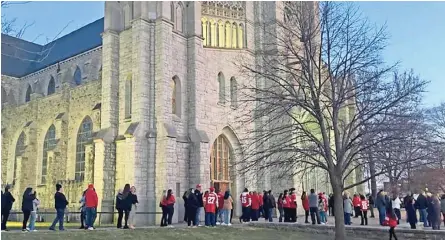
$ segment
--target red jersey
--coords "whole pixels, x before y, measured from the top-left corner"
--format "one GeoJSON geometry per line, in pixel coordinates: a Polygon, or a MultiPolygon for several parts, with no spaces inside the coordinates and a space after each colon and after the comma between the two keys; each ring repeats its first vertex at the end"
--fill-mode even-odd
{"type": "Polygon", "coordinates": [[[240,195],[240,200],[243,208],[244,207],[249,207],[251,204],[252,200],[250,194],[248,192],[244,192],[240,195]]]}
{"type": "Polygon", "coordinates": [[[369,206],[369,204],[367,200],[363,200],[361,201],[361,205],[360,207],[362,211],[367,211],[369,206]]]}
{"type": "Polygon", "coordinates": [[[361,201],[359,197],[354,197],[353,200],[353,206],[356,207],[360,207],[361,203],[361,201]]]}
{"type": "Polygon", "coordinates": [[[224,195],[222,193],[218,193],[218,209],[223,209],[224,201],[224,195]]]}
{"type": "Polygon", "coordinates": [[[295,193],[293,193],[290,197],[290,201],[289,208],[296,209],[297,207],[297,202],[296,204],[297,198],[297,197],[295,193]]]}
{"type": "Polygon", "coordinates": [[[205,212],[210,213],[215,213],[216,210],[218,206],[218,198],[217,194],[213,193],[209,193],[205,198],[204,204],[205,206],[205,212]]]}
{"type": "Polygon", "coordinates": [[[253,210],[258,210],[260,206],[260,200],[259,195],[255,194],[254,193],[251,197],[251,206],[253,210]]]}
{"type": "Polygon", "coordinates": [[[309,211],[309,201],[307,195],[302,201],[302,205],[305,211],[309,211]]]}
{"type": "Polygon", "coordinates": [[[259,202],[260,206],[263,206],[263,195],[261,194],[258,195],[259,199],[259,202]]]}
{"type": "Polygon", "coordinates": [[[165,199],[165,203],[167,203],[164,205],[170,205],[175,203],[175,198],[173,194],[168,198],[170,199],[165,199]]]}
{"type": "Polygon", "coordinates": [[[290,208],[290,204],[291,198],[289,196],[285,196],[284,198],[283,196],[283,208],[290,208]]]}
{"type": "Polygon", "coordinates": [[[323,195],[323,198],[325,209],[324,209],[326,213],[328,210],[328,201],[323,195]]]}

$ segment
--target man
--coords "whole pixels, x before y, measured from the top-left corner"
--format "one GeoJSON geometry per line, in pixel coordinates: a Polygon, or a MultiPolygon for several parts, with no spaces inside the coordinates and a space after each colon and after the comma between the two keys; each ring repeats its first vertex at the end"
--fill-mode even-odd
{"type": "Polygon", "coordinates": [[[273,212],[276,207],[277,207],[275,198],[272,193],[272,190],[269,190],[267,195],[268,199],[267,203],[268,205],[268,210],[267,214],[269,222],[273,222],[273,212]]]}
{"type": "Polygon", "coordinates": [[[357,193],[355,194],[354,194],[353,198],[353,202],[355,218],[358,218],[360,216],[361,212],[360,208],[361,204],[361,200],[359,194],[357,193]]]}
{"type": "Polygon", "coordinates": [[[416,201],[415,204],[415,208],[419,210],[420,216],[420,222],[422,222],[424,223],[424,227],[428,227],[427,212],[427,206],[428,204],[427,199],[425,196],[425,192],[421,192],[418,196],[416,201]]]}
{"type": "Polygon", "coordinates": [[[370,218],[375,218],[374,213],[374,204],[375,206],[374,197],[371,195],[373,194],[368,194],[368,197],[369,209],[371,216],[370,214],[370,218]]]}
{"type": "Polygon", "coordinates": [[[250,220],[250,213],[249,208],[251,205],[252,201],[251,197],[247,188],[245,188],[243,192],[240,196],[240,199],[242,207],[242,215],[240,218],[240,222],[249,222],[250,220]]]}
{"type": "Polygon", "coordinates": [[[49,229],[50,230],[55,231],[55,226],[59,221],[59,228],[60,232],[65,230],[63,226],[64,216],[65,211],[67,204],[68,206],[68,201],[63,193],[63,189],[61,184],[56,184],[56,189],[55,198],[54,196],[55,201],[56,217],[53,222],[49,229]]]}
{"type": "Polygon", "coordinates": [[[209,194],[205,197],[205,204],[204,202],[205,210],[205,226],[209,227],[210,226],[216,226],[215,215],[215,211],[217,210],[218,206],[218,196],[215,192],[215,188],[212,187],[208,190],[210,190],[209,194]]]}
{"type": "Polygon", "coordinates": [[[7,227],[6,226],[12,206],[15,201],[15,200],[10,191],[11,186],[10,185],[6,185],[4,194],[2,191],[1,200],[1,217],[2,215],[1,230],[4,231],[8,231],[7,227]]]}
{"type": "Polygon", "coordinates": [[[314,189],[311,189],[310,191],[310,195],[308,196],[309,202],[309,206],[312,223],[314,226],[316,222],[315,220],[317,220],[317,224],[321,224],[318,209],[318,197],[314,189]]]}
{"type": "Polygon", "coordinates": [[[215,219],[216,223],[216,225],[219,225],[223,223],[223,214],[224,196],[220,189],[219,188],[216,192],[216,193],[218,197],[218,205],[217,214],[215,219]]]}
{"type": "Polygon", "coordinates": [[[195,221],[198,225],[199,226],[203,226],[200,223],[201,210],[203,207],[204,206],[202,190],[201,188],[202,188],[201,184],[197,184],[196,187],[195,191],[194,195],[195,194],[199,204],[197,210],[196,209],[195,221]]]}
{"type": "Polygon", "coordinates": [[[385,199],[385,195],[383,190],[380,190],[377,196],[375,203],[377,209],[379,213],[379,222],[382,227],[385,219],[386,213],[386,204],[387,204],[385,199]]]}
{"type": "Polygon", "coordinates": [[[85,194],[85,198],[86,218],[86,228],[87,226],[89,231],[94,229],[94,223],[96,212],[96,211],[98,204],[98,197],[96,192],[95,192],[93,184],[89,184],[87,190],[85,194]]]}
{"type": "Polygon", "coordinates": [[[290,206],[289,208],[290,222],[296,223],[297,221],[297,197],[295,192],[295,188],[291,188],[290,190],[289,188],[290,196],[290,206]]]}

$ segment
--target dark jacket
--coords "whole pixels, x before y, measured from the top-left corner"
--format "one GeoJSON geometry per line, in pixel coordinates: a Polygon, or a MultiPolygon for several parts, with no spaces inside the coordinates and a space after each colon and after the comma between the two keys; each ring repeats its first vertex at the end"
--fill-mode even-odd
{"type": "Polygon", "coordinates": [[[429,217],[432,215],[434,215],[434,208],[433,199],[434,198],[430,197],[425,198],[427,199],[427,207],[428,219],[432,219],[429,217]]]}
{"type": "MultiPolygon", "coordinates": [[[[189,194],[188,198],[187,199],[187,208],[190,209],[198,209],[201,205],[198,199],[199,192],[197,189],[194,194],[189,194]]],[[[202,198],[202,193],[201,196],[202,198]]],[[[201,202],[202,204],[202,201],[201,202]]]]}
{"type": "Polygon", "coordinates": [[[5,193],[2,192],[1,207],[3,210],[11,210],[12,208],[12,206],[15,201],[14,197],[12,195],[9,191],[5,191],[5,193]]]}
{"type": "Polygon", "coordinates": [[[426,209],[428,204],[427,202],[427,198],[422,194],[418,195],[415,205],[416,208],[419,209],[426,209]]]}
{"type": "Polygon", "coordinates": [[[385,197],[383,194],[379,193],[377,196],[375,203],[375,206],[380,209],[383,208],[387,207],[386,206],[386,202],[385,197]]]}
{"type": "Polygon", "coordinates": [[[270,208],[276,208],[276,202],[275,198],[271,193],[269,196],[268,194],[268,198],[270,203],[270,208]]]}
{"type": "Polygon", "coordinates": [[[404,201],[405,203],[405,207],[408,219],[408,222],[411,224],[416,224],[417,222],[417,217],[415,208],[413,202],[413,198],[409,196],[407,196],[404,201]]]}
{"type": "Polygon", "coordinates": [[[123,194],[122,193],[118,193],[116,197],[116,199],[115,206],[116,210],[123,210],[124,208],[123,194]]]}
{"type": "Polygon", "coordinates": [[[130,191],[125,199],[123,199],[123,209],[126,210],[131,211],[132,207],[132,204],[137,203],[138,203],[137,196],[133,194],[130,191]]]}
{"type": "Polygon", "coordinates": [[[32,188],[27,188],[24,193],[23,195],[22,204],[22,211],[32,211],[33,209],[33,200],[35,199],[35,195],[31,194],[32,190],[32,188]]]}
{"type": "Polygon", "coordinates": [[[64,194],[60,192],[56,192],[54,197],[55,201],[55,209],[65,209],[68,204],[68,202],[64,194]]]}
{"type": "Polygon", "coordinates": [[[370,204],[373,208],[375,203],[374,200],[374,199],[372,195],[369,195],[368,200],[369,206],[370,204]]]}
{"type": "Polygon", "coordinates": [[[195,190],[195,194],[198,202],[198,207],[203,207],[203,195],[199,190],[195,190]]]}

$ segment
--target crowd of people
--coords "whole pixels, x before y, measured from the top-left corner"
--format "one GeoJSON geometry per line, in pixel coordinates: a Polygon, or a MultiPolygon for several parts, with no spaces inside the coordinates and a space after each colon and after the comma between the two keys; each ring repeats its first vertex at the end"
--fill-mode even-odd
{"type": "MultiPolygon", "coordinates": [[[[398,195],[391,198],[381,189],[375,199],[369,194],[365,196],[357,193],[352,196],[346,191],[343,195],[344,225],[351,225],[351,217],[361,218],[361,225],[368,225],[368,210],[370,214],[370,218],[374,218],[374,207],[378,210],[379,225],[390,227],[390,239],[397,238],[395,234],[395,228],[400,222],[402,205],[406,210],[406,220],[414,230],[418,221],[417,212],[424,227],[430,227],[434,230],[440,229],[442,214],[445,222],[445,195],[441,196],[423,192],[418,195],[409,194],[404,197],[402,202],[398,195]]],[[[228,190],[224,192],[212,187],[203,193],[202,187],[199,183],[195,189],[190,188],[183,195],[185,213],[184,220],[190,228],[201,226],[201,212],[204,211],[205,226],[212,227],[217,225],[228,226],[232,224],[234,202],[236,201],[228,190]]],[[[275,216],[282,222],[296,223],[298,202],[295,188],[283,191],[276,199],[271,190],[261,192],[249,191],[246,187],[239,197],[242,210],[242,214],[238,220],[242,223],[257,221],[263,217],[265,221],[272,222],[275,216]]],[[[312,188],[309,193],[303,192],[301,196],[301,202],[305,218],[304,223],[321,224],[327,224],[327,216],[334,216],[334,197],[331,193],[328,197],[324,192],[317,193],[312,188]]],[[[135,187],[127,184],[116,194],[115,207],[118,213],[117,228],[134,229],[138,200],[135,187]]],[[[94,230],[98,200],[93,184],[89,184],[87,189],[83,193],[79,202],[81,215],[80,220],[82,229],[94,230]]],[[[22,203],[23,220],[22,231],[26,232],[35,231],[35,224],[40,203],[35,189],[28,187],[23,194],[22,203]]],[[[163,192],[159,206],[162,210],[161,227],[172,227],[172,221],[176,200],[173,191],[170,189],[163,192]]],[[[56,183],[56,192],[54,196],[56,216],[49,230],[55,230],[55,226],[59,223],[59,230],[65,230],[63,225],[65,212],[68,202],[64,194],[62,185],[56,183]]],[[[6,224],[13,204],[15,200],[10,191],[10,187],[8,184],[2,192],[2,219],[1,230],[7,230],[6,224]]]]}

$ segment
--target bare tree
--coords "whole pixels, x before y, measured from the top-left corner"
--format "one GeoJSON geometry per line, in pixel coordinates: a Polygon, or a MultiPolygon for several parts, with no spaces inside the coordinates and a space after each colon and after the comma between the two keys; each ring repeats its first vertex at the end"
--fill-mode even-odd
{"type": "MultiPolygon", "coordinates": [[[[387,36],[384,27],[376,28],[370,25],[353,4],[338,2],[323,2],[315,4],[311,2],[287,2],[283,10],[285,14],[284,21],[268,18],[257,28],[264,29],[264,37],[256,43],[255,62],[242,61],[238,63],[246,77],[254,79],[241,86],[241,104],[246,114],[238,118],[246,124],[255,124],[254,130],[247,132],[243,147],[244,157],[242,168],[246,171],[269,170],[275,173],[281,171],[282,175],[298,174],[311,168],[318,168],[327,171],[334,195],[335,213],[336,239],[345,239],[342,192],[346,189],[363,184],[367,179],[356,181],[346,186],[345,181],[348,177],[360,170],[368,163],[363,153],[376,144],[395,143],[401,144],[402,140],[395,135],[399,132],[385,124],[389,113],[393,112],[405,101],[422,91],[426,83],[410,73],[392,75],[395,65],[385,66],[380,54],[386,45],[387,36]]],[[[382,171],[373,175],[386,173],[382,171]]]]}
{"type": "Polygon", "coordinates": [[[433,107],[427,110],[426,112],[428,119],[429,123],[434,131],[436,140],[441,142],[445,142],[445,101],[438,106],[433,107]]]}

